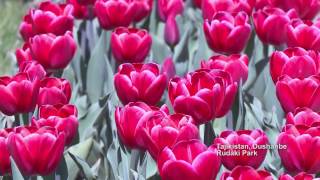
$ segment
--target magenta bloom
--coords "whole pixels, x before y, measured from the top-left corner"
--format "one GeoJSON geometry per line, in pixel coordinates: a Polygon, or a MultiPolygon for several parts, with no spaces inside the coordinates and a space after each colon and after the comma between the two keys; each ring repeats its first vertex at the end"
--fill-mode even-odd
{"type": "Polygon", "coordinates": [[[221,176],[220,180],[242,180],[246,179],[263,180],[273,180],[273,178],[269,172],[264,170],[257,170],[249,166],[237,166],[230,172],[224,172],[221,176]]]}

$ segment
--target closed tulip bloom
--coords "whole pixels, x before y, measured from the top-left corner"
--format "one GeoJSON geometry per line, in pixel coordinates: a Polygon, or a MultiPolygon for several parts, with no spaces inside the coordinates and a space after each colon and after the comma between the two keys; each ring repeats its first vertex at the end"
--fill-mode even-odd
{"type": "Polygon", "coordinates": [[[320,126],[313,127],[302,125],[286,125],[278,137],[277,144],[286,145],[287,149],[278,149],[279,154],[283,165],[288,173],[293,174],[304,172],[311,174],[315,174],[320,172],[320,155],[319,157],[320,149],[320,143],[319,145],[320,137],[320,126]]]}
{"type": "Polygon", "coordinates": [[[34,117],[32,120],[32,125],[38,127],[49,126],[57,129],[58,132],[62,132],[64,133],[66,138],[65,143],[67,145],[71,145],[72,141],[77,134],[78,127],[79,123],[77,117],[77,109],[74,105],[68,104],[65,105],[59,104],[55,105],[44,105],[39,108],[39,118],[37,121],[34,117]]]}
{"type": "Polygon", "coordinates": [[[222,132],[219,137],[215,138],[214,143],[217,147],[222,153],[227,153],[236,152],[240,149],[232,148],[218,148],[225,146],[241,146],[246,147],[239,150],[244,150],[248,153],[246,154],[241,153],[241,156],[235,155],[225,155],[221,156],[222,163],[227,169],[231,170],[237,166],[250,166],[256,169],[260,167],[265,158],[267,153],[267,149],[260,149],[255,147],[262,147],[269,144],[268,139],[266,135],[262,130],[257,129],[255,130],[241,130],[235,131],[227,130],[222,132]],[[257,155],[253,155],[256,151],[257,155]]]}
{"type": "Polygon", "coordinates": [[[39,106],[44,105],[49,105],[64,104],[68,104],[70,100],[72,91],[70,82],[68,80],[60,78],[48,77],[49,78],[44,78],[40,83],[40,88],[38,100],[38,104],[39,106]]]}
{"type": "Polygon", "coordinates": [[[255,27],[255,29],[259,38],[263,43],[268,44],[276,45],[280,45],[286,42],[286,28],[292,18],[298,18],[298,15],[294,9],[292,9],[287,12],[286,12],[279,8],[270,7],[266,7],[264,8],[259,10],[253,14],[253,20],[255,27]]]}
{"type": "Polygon", "coordinates": [[[65,137],[64,133],[58,133],[55,128],[47,127],[40,128],[32,127],[17,127],[9,134],[8,141],[8,148],[11,155],[17,165],[19,169],[22,174],[27,176],[34,175],[48,175],[55,171],[63,155],[64,148],[65,142],[65,137]]]}
{"type": "Polygon", "coordinates": [[[118,96],[123,105],[133,102],[141,101],[146,103],[150,105],[154,105],[159,102],[167,86],[167,79],[166,75],[161,73],[158,65],[154,63],[140,64],[132,64],[126,63],[119,66],[118,72],[114,77],[114,85],[118,96]]]}
{"type": "Polygon", "coordinates": [[[172,57],[168,57],[165,59],[164,60],[162,64],[162,67],[161,72],[165,74],[166,74],[168,81],[176,75],[176,70],[175,65],[173,61],[172,57]]]}
{"type": "Polygon", "coordinates": [[[293,8],[297,11],[301,19],[313,19],[318,13],[320,9],[320,1],[318,0],[271,0],[273,6],[279,7],[286,11],[287,11],[293,8]]]}
{"type": "Polygon", "coordinates": [[[3,129],[1,130],[0,131],[0,175],[2,176],[11,173],[10,153],[9,152],[7,146],[7,142],[8,134],[13,130],[9,129],[3,129]]]}
{"type": "Polygon", "coordinates": [[[35,61],[23,61],[19,66],[19,72],[23,72],[27,73],[30,79],[33,80],[37,79],[41,80],[42,79],[46,76],[47,72],[45,70],[40,64],[35,61]]]}
{"type": "Polygon", "coordinates": [[[72,36],[71,32],[67,32],[66,34],[60,36],[56,36],[52,34],[47,34],[37,35],[30,39],[30,48],[33,59],[39,63],[46,69],[50,71],[52,71],[65,68],[70,62],[72,59],[75,53],[76,49],[76,45],[75,41],[72,36]]]}
{"type": "Polygon", "coordinates": [[[302,48],[297,47],[295,48],[289,48],[283,51],[275,51],[272,55],[270,59],[270,70],[271,76],[275,84],[282,75],[287,75],[291,77],[292,78],[299,78],[301,79],[306,78],[310,76],[319,74],[320,70],[320,57],[318,52],[314,51],[309,51],[305,50],[302,48]]]}
{"type": "Polygon", "coordinates": [[[37,34],[42,34],[51,33],[57,35],[62,35],[69,31],[73,31],[73,9],[72,5],[62,5],[56,4],[50,1],[45,1],[39,4],[39,8],[30,10],[21,23],[19,29],[20,33],[25,41],[37,34]]]}
{"type": "Polygon", "coordinates": [[[197,179],[206,180],[214,180],[216,177],[221,165],[220,160],[217,154],[217,150],[212,146],[208,148],[202,143],[198,140],[189,140],[187,141],[182,141],[177,144],[171,148],[167,147],[161,152],[158,158],[157,162],[160,175],[163,180],[193,180],[197,179]]]}
{"type": "Polygon", "coordinates": [[[73,12],[73,16],[77,19],[85,19],[83,20],[89,19],[93,19],[95,16],[93,9],[93,7],[88,5],[84,5],[80,4],[77,0],[67,0],[67,3],[73,6],[74,11],[73,12]]]}
{"type": "Polygon", "coordinates": [[[288,174],[284,174],[279,177],[279,180],[313,180],[315,179],[313,175],[305,173],[306,172],[302,172],[296,175],[297,176],[292,176],[288,174]]]}
{"type": "Polygon", "coordinates": [[[301,107],[299,108],[307,107],[315,111],[320,111],[320,77],[318,76],[311,76],[307,78],[301,79],[296,78],[292,78],[286,75],[282,77],[281,77],[277,83],[276,86],[276,93],[281,105],[285,112],[294,112],[296,108],[301,107]]]}
{"type": "Polygon", "coordinates": [[[225,115],[229,110],[232,106],[235,95],[237,91],[237,83],[232,81],[231,76],[227,72],[220,70],[208,70],[202,69],[188,74],[187,74],[185,78],[176,77],[171,79],[168,90],[170,100],[176,113],[181,113],[191,115],[194,119],[197,125],[205,123],[212,120],[217,117],[221,117],[225,115]]]}
{"type": "Polygon", "coordinates": [[[235,168],[230,172],[224,172],[221,176],[220,180],[241,180],[246,179],[263,180],[273,180],[273,178],[269,172],[264,170],[257,170],[249,166],[238,166],[235,168]]]}
{"type": "Polygon", "coordinates": [[[166,106],[161,107],[161,109],[160,109],[156,107],[151,107],[146,104],[142,102],[133,102],[135,103],[130,103],[123,107],[117,107],[115,111],[115,120],[119,137],[123,144],[129,148],[135,148],[144,150],[145,148],[143,143],[142,145],[142,137],[137,132],[137,126],[141,120],[145,116],[147,115],[147,112],[158,111],[159,111],[160,115],[161,113],[168,114],[168,110],[166,106]]]}
{"type": "Polygon", "coordinates": [[[180,114],[167,115],[164,113],[160,113],[157,111],[153,112],[150,112],[139,121],[137,128],[137,133],[141,135],[142,139],[142,143],[155,160],[157,159],[159,153],[166,147],[172,147],[178,142],[184,140],[195,139],[199,139],[199,132],[197,126],[193,125],[193,120],[191,116],[180,114]]]}
{"type": "Polygon", "coordinates": [[[152,41],[152,39],[147,30],[142,29],[130,28],[121,27],[114,30],[111,35],[111,42],[112,53],[115,59],[120,63],[139,63],[143,62],[149,53],[151,47],[152,41]]]}
{"type": "Polygon", "coordinates": [[[169,17],[170,16],[175,17],[178,15],[183,13],[184,7],[184,1],[182,0],[158,0],[157,8],[159,17],[161,21],[166,22],[169,17]]]}
{"type": "Polygon", "coordinates": [[[27,73],[19,73],[12,77],[6,76],[0,77],[0,94],[2,98],[0,100],[0,111],[6,115],[10,116],[19,113],[27,113],[33,111],[36,105],[39,89],[39,79],[31,80],[27,73]]]}
{"type": "Polygon", "coordinates": [[[173,46],[177,45],[180,40],[180,35],[179,28],[177,24],[176,20],[174,16],[169,16],[165,24],[164,38],[166,43],[171,47],[175,47],[173,46]]]}
{"type": "Polygon", "coordinates": [[[317,113],[308,108],[297,108],[294,113],[291,112],[287,114],[286,119],[286,124],[301,125],[303,125],[312,126],[317,124],[320,123],[320,115],[317,113]]]}
{"type": "Polygon", "coordinates": [[[240,84],[241,78],[243,83],[247,80],[248,76],[248,67],[249,59],[247,55],[234,54],[229,56],[221,55],[212,56],[208,61],[201,61],[201,68],[210,69],[220,69],[225,71],[229,73],[234,81],[240,84]]]}
{"type": "Polygon", "coordinates": [[[132,4],[133,3],[134,4],[135,12],[133,19],[134,22],[138,22],[149,16],[151,13],[153,4],[153,0],[133,0],[132,4]]]}
{"type": "Polygon", "coordinates": [[[287,45],[290,47],[301,47],[310,50],[320,51],[320,23],[319,19],[315,24],[311,21],[303,21],[299,19],[294,19],[287,27],[287,45]]]}
{"type": "Polygon", "coordinates": [[[97,16],[99,23],[102,28],[106,30],[110,30],[120,26],[124,26],[126,27],[130,25],[133,21],[133,19],[137,10],[135,5],[132,1],[126,0],[97,0],[94,6],[96,16],[97,16]]]}
{"type": "Polygon", "coordinates": [[[217,12],[213,17],[211,21],[206,20],[203,26],[206,39],[209,47],[214,51],[219,53],[234,54],[240,53],[245,47],[250,37],[251,32],[251,28],[248,22],[248,16],[246,13],[242,12],[232,14],[227,12],[217,12]]]}
{"type": "Polygon", "coordinates": [[[222,0],[224,1],[218,0],[202,0],[202,11],[203,19],[207,19],[210,21],[217,12],[221,11],[225,11],[231,13],[238,13],[242,11],[243,11],[249,15],[250,16],[255,4],[255,0],[222,0]]]}

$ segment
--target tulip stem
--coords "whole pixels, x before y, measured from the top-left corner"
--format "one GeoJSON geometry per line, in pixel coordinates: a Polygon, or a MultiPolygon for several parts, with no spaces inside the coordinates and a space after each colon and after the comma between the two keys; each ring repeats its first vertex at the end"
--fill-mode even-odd
{"type": "Polygon", "coordinates": [[[24,125],[29,125],[29,113],[23,113],[22,116],[22,118],[24,125]]]}
{"type": "MultiPolygon", "coordinates": [[[[139,164],[139,162],[140,158],[144,156],[144,152],[141,151],[136,149],[132,149],[131,152],[130,167],[131,170],[137,171],[139,164]]],[[[130,172],[129,175],[130,173],[130,180],[134,180],[135,179],[133,173],[130,172]]]]}
{"type": "Polygon", "coordinates": [[[14,122],[13,126],[15,127],[20,125],[20,114],[15,114],[14,117],[14,122]]]}
{"type": "Polygon", "coordinates": [[[263,47],[263,54],[265,59],[268,60],[269,52],[269,45],[268,44],[264,44],[263,47]]]}
{"type": "Polygon", "coordinates": [[[210,146],[215,138],[215,134],[212,123],[211,121],[205,124],[204,139],[204,143],[208,146],[210,146]]]}

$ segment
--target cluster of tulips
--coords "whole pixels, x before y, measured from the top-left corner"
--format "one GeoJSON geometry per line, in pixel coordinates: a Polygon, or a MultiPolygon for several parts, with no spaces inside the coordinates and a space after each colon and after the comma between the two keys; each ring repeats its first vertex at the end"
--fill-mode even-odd
{"type": "MultiPolygon", "coordinates": [[[[287,113],[286,122],[276,142],[287,147],[278,151],[285,173],[280,176],[280,180],[299,179],[312,179],[320,170],[320,145],[319,141],[320,135],[320,88],[320,25],[320,21],[312,21],[320,10],[320,0],[193,0],[194,8],[201,9],[203,20],[202,28],[209,48],[216,54],[207,60],[203,60],[197,70],[187,73],[182,77],[176,76],[175,65],[171,57],[164,60],[162,66],[152,62],[147,62],[152,43],[152,37],[147,30],[137,28],[136,24],[147,19],[152,12],[153,0],[69,0],[59,4],[46,0],[28,11],[19,27],[19,31],[24,42],[23,48],[15,50],[19,71],[16,75],[0,77],[0,110],[4,115],[16,117],[13,122],[8,121],[5,129],[0,130],[0,175],[11,174],[11,157],[23,175],[49,175],[56,169],[63,155],[65,148],[72,144],[78,130],[77,108],[70,103],[71,95],[71,84],[68,80],[61,78],[61,71],[67,67],[75,54],[78,45],[73,37],[74,19],[90,20],[97,18],[101,28],[106,31],[111,31],[110,45],[112,54],[118,65],[118,70],[114,77],[114,85],[117,95],[123,106],[116,107],[114,118],[120,140],[127,148],[147,151],[157,163],[159,174],[163,180],[212,180],[217,178],[222,164],[225,168],[219,179],[273,179],[271,173],[261,167],[268,152],[268,148],[256,148],[270,145],[268,138],[263,130],[225,130],[210,143],[201,141],[199,126],[211,124],[216,118],[224,117],[230,110],[239,88],[247,81],[249,57],[242,53],[250,38],[253,27],[259,39],[265,44],[274,46],[280,51],[275,51],[270,58],[270,73],[276,87],[276,93],[283,109],[287,113]],[[248,147],[247,154],[237,155],[221,155],[220,152],[235,152],[238,145],[248,147]],[[162,105],[163,95],[167,90],[173,113],[166,104],[162,105]],[[233,148],[219,149],[224,146],[233,148]],[[247,155],[256,153],[255,157],[247,155]]],[[[173,50],[180,40],[180,35],[177,16],[184,14],[186,1],[180,0],[158,0],[156,5],[159,21],[164,23],[164,41],[173,50]]]]}

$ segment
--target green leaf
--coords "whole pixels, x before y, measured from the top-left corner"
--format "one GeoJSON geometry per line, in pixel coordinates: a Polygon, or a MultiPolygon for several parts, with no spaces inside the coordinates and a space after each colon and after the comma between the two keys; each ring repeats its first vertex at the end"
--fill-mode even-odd
{"type": "Polygon", "coordinates": [[[11,156],[10,158],[11,164],[12,174],[12,178],[15,180],[24,180],[24,178],[17,166],[15,162],[11,156]]]}
{"type": "Polygon", "coordinates": [[[67,180],[68,178],[68,171],[66,161],[64,157],[63,157],[59,164],[57,169],[55,173],[55,175],[58,179],[63,180],[67,180]]]}
{"type": "Polygon", "coordinates": [[[73,153],[68,152],[69,156],[71,157],[78,167],[85,177],[85,178],[89,180],[96,179],[96,178],[93,174],[90,167],[85,161],[86,160],[84,160],[77,156],[72,154],[73,153]]]}

